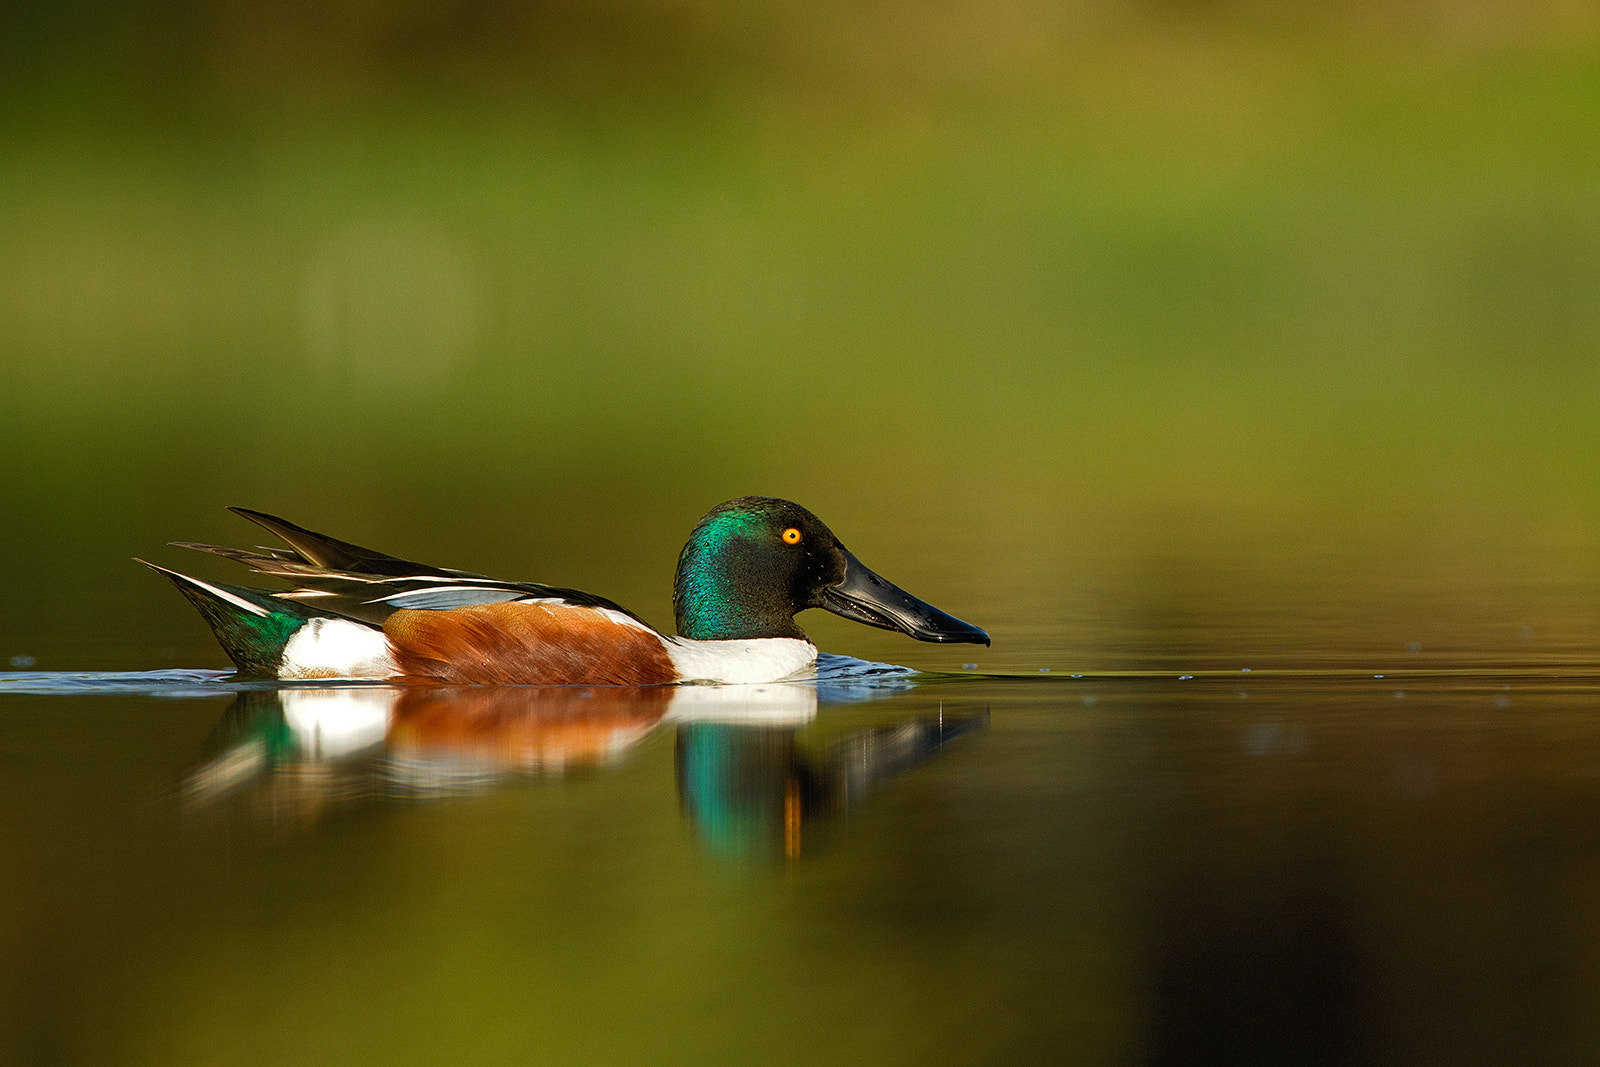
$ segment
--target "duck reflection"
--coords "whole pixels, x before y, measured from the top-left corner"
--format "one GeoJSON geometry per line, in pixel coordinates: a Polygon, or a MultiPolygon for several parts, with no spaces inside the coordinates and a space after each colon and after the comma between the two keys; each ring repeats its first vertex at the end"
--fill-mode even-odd
{"type": "Polygon", "coordinates": [[[881,783],[927,759],[948,741],[986,725],[988,713],[907,717],[895,724],[850,732],[815,752],[803,743],[821,703],[857,703],[887,697],[906,685],[844,687],[798,682],[743,686],[625,687],[390,687],[290,688],[239,692],[208,743],[209,756],[184,778],[182,797],[193,810],[213,810],[239,802],[272,824],[304,824],[352,802],[390,797],[429,798],[479,793],[513,780],[557,776],[615,763],[659,729],[676,729],[676,777],[680,803],[699,839],[715,854],[735,856],[800,855],[803,827],[836,820],[862,803],[881,783]]]}
{"type": "Polygon", "coordinates": [[[801,745],[797,731],[715,723],[697,723],[681,726],[677,733],[676,774],[680,802],[702,842],[714,853],[738,857],[755,857],[779,853],[791,859],[800,855],[811,824],[846,816],[885,781],[929,758],[949,741],[987,725],[987,713],[913,718],[890,726],[853,732],[813,756],[801,745]]]}
{"type": "Polygon", "coordinates": [[[659,689],[557,688],[533,689],[490,687],[459,690],[416,689],[399,692],[385,740],[389,777],[392,783],[418,795],[440,795],[490,785],[507,778],[562,774],[570,770],[613,763],[655,729],[669,708],[670,696],[659,689]]]}

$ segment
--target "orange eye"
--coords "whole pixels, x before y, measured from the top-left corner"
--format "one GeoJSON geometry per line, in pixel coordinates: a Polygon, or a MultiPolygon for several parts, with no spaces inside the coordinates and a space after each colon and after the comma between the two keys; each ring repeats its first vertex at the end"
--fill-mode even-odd
{"type": "Polygon", "coordinates": [[[787,544],[793,545],[799,543],[802,538],[801,531],[797,528],[791,527],[784,530],[781,535],[782,540],[787,544]]]}

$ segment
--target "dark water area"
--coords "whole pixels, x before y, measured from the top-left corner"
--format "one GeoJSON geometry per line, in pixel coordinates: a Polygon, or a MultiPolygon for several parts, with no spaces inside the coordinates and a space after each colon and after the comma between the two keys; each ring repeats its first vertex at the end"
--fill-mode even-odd
{"type": "Polygon", "coordinates": [[[4,989],[6,1058],[19,1063],[505,1062],[592,1062],[1583,1063],[1600,1051],[1594,1015],[1600,935],[1591,904],[1600,876],[1600,670],[1544,667],[1369,674],[1270,670],[1023,677],[862,673],[853,660],[831,660],[817,682],[653,690],[237,686],[219,671],[79,676],[25,671],[0,675],[4,989]]]}

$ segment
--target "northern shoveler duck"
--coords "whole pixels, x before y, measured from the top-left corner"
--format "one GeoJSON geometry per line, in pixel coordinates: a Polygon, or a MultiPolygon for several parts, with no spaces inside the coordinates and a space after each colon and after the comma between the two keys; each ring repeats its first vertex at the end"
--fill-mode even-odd
{"type": "Polygon", "coordinates": [[[456,684],[650,685],[692,681],[743,683],[774,681],[811,668],[818,651],[793,619],[811,606],[924,641],[990,644],[988,634],[906,593],[862,565],[818,518],[791,501],[747,496],[719,505],[699,520],[680,556],[673,591],[678,636],[665,635],[625,608],[595,595],[541,584],[502,581],[466,571],[425,566],[343,542],[258,511],[230,508],[280,537],[290,548],[252,551],[185,542],[173,544],[220,555],[295,585],[287,591],[271,591],[206,582],[155,565],[197,607],[240,672],[286,679],[414,679],[456,684]]]}

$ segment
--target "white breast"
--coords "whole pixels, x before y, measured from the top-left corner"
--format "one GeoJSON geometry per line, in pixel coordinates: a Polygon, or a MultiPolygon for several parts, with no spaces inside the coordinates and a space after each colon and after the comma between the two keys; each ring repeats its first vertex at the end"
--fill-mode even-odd
{"type": "Polygon", "coordinates": [[[666,648],[682,680],[738,684],[770,682],[793,677],[802,672],[808,672],[815,662],[817,650],[810,642],[802,639],[780,638],[702,641],[670,636],[666,641],[666,648]]]}

